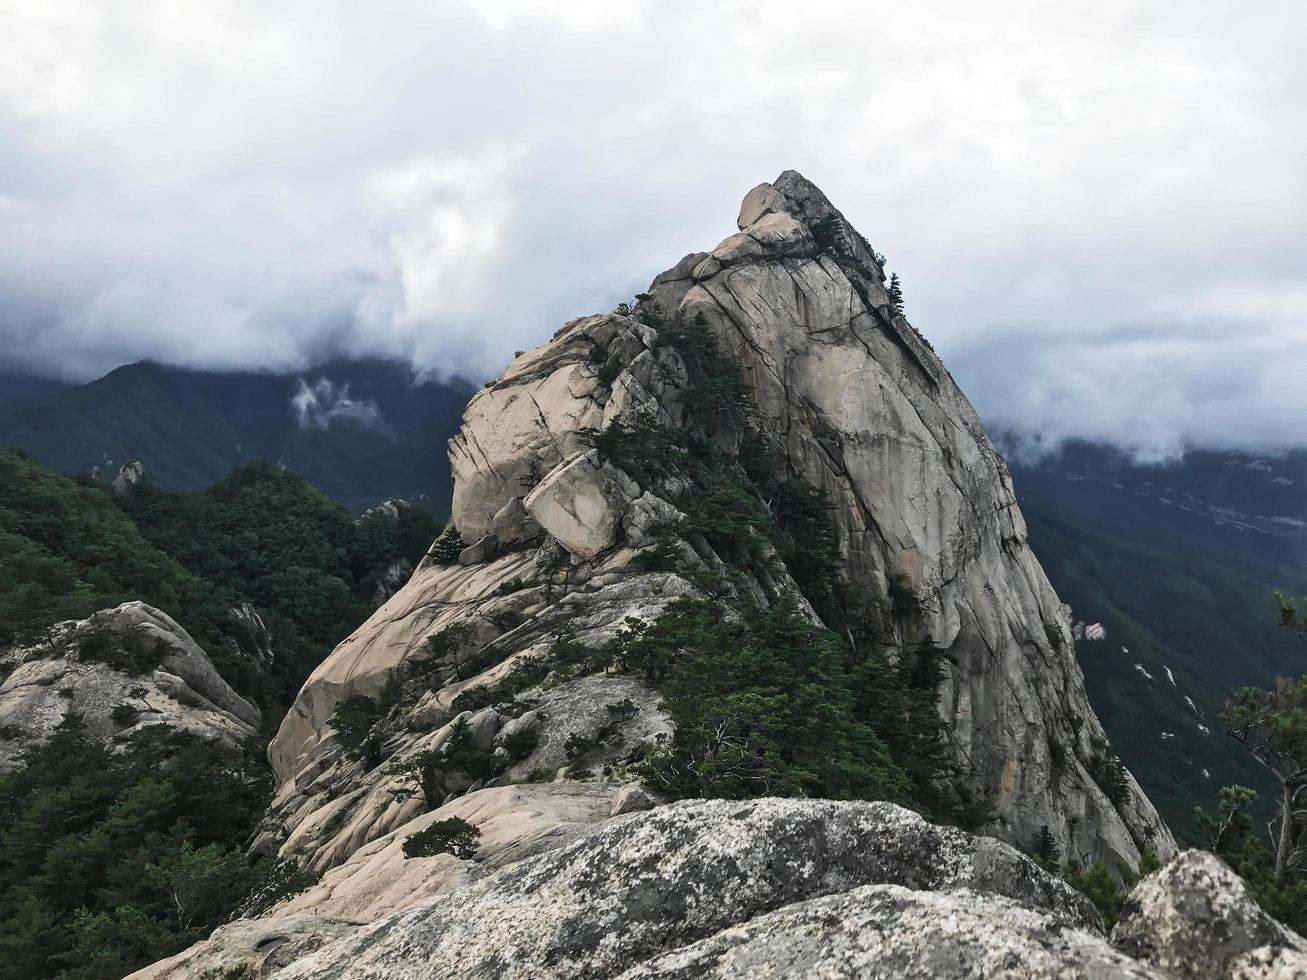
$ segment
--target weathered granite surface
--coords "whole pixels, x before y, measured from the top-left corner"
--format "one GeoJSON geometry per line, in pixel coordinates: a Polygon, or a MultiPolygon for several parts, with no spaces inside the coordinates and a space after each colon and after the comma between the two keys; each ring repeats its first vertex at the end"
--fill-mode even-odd
{"type": "Polygon", "coordinates": [[[259,709],[229,688],[205,653],[181,626],[158,609],[137,601],[95,613],[90,619],[56,624],[42,642],[5,651],[0,658],[8,670],[0,687],[0,769],[15,766],[26,746],[45,740],[69,713],[80,715],[85,733],[112,746],[126,744],[135,732],[152,725],[192,734],[221,751],[242,752],[257,733],[261,721],[259,709]],[[147,646],[152,666],[135,674],[91,656],[93,636],[114,647],[125,643],[147,646]]]}

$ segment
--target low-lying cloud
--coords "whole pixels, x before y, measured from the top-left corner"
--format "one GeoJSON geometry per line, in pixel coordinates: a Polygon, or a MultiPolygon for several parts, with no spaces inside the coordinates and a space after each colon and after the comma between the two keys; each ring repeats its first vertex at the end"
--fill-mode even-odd
{"type": "Polygon", "coordinates": [[[388,427],[379,408],[373,400],[352,398],[349,384],[337,384],[323,377],[311,382],[300,379],[291,400],[291,410],[300,428],[324,430],[329,428],[335,423],[343,421],[354,425],[384,432],[388,427]]]}
{"type": "Polygon", "coordinates": [[[750,186],[793,166],[820,184],[904,278],[909,311],[987,419],[1058,436],[1107,437],[1152,456],[1199,444],[1299,444],[1307,397],[1307,130],[1301,124],[1301,94],[1307,81],[1307,6],[1276,0],[1257,6],[1202,0],[1179,7],[1122,0],[1076,3],[815,3],[487,0],[191,4],[0,0],[0,338],[11,364],[80,379],[142,357],[210,368],[301,368],[333,355],[407,358],[425,372],[492,376],[515,350],[542,343],[563,320],[625,300],[687,251],[709,247],[732,230],[737,201],[750,186]]]}

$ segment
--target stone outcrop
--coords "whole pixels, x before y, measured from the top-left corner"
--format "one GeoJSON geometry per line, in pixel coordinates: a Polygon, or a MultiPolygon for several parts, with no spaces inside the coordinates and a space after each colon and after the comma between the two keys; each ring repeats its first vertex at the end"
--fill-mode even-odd
{"type": "Polygon", "coordinates": [[[559,782],[498,787],[470,792],[355,851],[347,860],[327,872],[316,885],[257,919],[241,919],[216,931],[209,939],[135,974],[136,980],[201,980],[244,969],[255,979],[269,976],[332,939],[352,935],[371,923],[388,921],[432,899],[486,878],[499,868],[575,842],[598,828],[611,812],[617,786],[601,783],[559,782]],[[404,840],[436,821],[457,817],[473,823],[482,833],[475,861],[443,854],[432,857],[406,858],[402,850],[404,840]]]}
{"type": "Polygon", "coordinates": [[[1111,937],[1115,946],[1166,976],[1191,980],[1224,980],[1307,976],[1307,941],[1273,920],[1251,900],[1238,876],[1214,855],[1200,851],[1186,851],[1161,871],[1144,880],[1132,892],[1111,937]]]}
{"type": "Polygon", "coordinates": [[[51,627],[45,640],[30,646],[12,648],[0,655],[0,662],[9,669],[0,687],[0,768],[14,767],[27,745],[47,739],[68,713],[80,715],[87,734],[111,745],[125,745],[135,733],[155,725],[198,737],[221,751],[240,752],[256,734],[262,721],[258,709],[231,689],[202,650],[182,627],[161,611],[138,601],[96,613],[87,620],[66,622],[51,627]]]}
{"type": "Polygon", "coordinates": [[[523,500],[524,507],[537,523],[570,553],[586,559],[592,559],[615,545],[628,507],[639,494],[639,487],[619,469],[599,459],[597,450],[590,450],[554,468],[523,500]]]}
{"type": "Polygon", "coordinates": [[[139,461],[131,461],[121,467],[119,473],[111,482],[111,488],[118,493],[127,493],[144,479],[144,464],[139,461]]]}
{"type": "Polygon", "coordinates": [[[903,978],[977,977],[1019,980],[1179,980],[1194,977],[1263,980],[1302,976],[1301,939],[1267,924],[1240,884],[1213,856],[1190,851],[1139,885],[1110,941],[1090,901],[1004,843],[933,825],[894,804],[800,800],[686,801],[605,820],[604,784],[561,783],[485,790],[466,795],[431,818],[459,813],[486,830],[476,861],[446,855],[397,861],[398,835],[366,848],[315,888],[262,919],[235,921],[192,949],[135,974],[137,980],[190,980],[230,974],[261,980],[404,980],[433,977],[623,980],[816,977],[903,978]]]}
{"type": "Polygon", "coordinates": [[[882,978],[886,980],[934,980],[948,978],[1095,980],[1157,977],[1153,972],[1117,952],[1087,930],[1069,927],[1045,913],[1003,898],[964,890],[930,894],[892,885],[868,885],[847,892],[790,905],[621,973],[622,980],[700,980],[707,978],[739,980],[779,980],[798,977],[882,978]]]}
{"type": "Polygon", "coordinates": [[[821,896],[848,893],[864,884],[892,884],[912,893],[964,890],[981,900],[1000,895],[1041,911],[1050,928],[1090,937],[1098,927],[1097,914],[1084,898],[1038,870],[1028,859],[996,841],[931,826],[912,813],[889,804],[844,804],[810,801],[764,800],[741,803],[720,801],[680,803],[620,820],[575,844],[526,860],[343,942],[325,947],[281,974],[286,977],[322,980],[372,976],[515,976],[540,978],[613,977],[636,965],[776,909],[821,896]]]}

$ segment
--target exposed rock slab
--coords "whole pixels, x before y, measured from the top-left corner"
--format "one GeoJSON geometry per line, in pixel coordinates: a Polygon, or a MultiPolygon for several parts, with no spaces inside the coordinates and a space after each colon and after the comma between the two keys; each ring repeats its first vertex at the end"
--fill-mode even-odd
{"type": "Polygon", "coordinates": [[[221,751],[241,752],[260,727],[259,709],[232,690],[188,633],[165,613],[141,602],[131,602],[97,613],[87,620],[64,622],[51,628],[49,640],[27,647],[10,649],[2,656],[13,668],[0,686],[0,769],[15,765],[26,746],[46,739],[69,713],[80,715],[86,734],[111,746],[126,744],[136,732],[153,725],[196,736],[221,751]],[[99,644],[144,646],[150,665],[136,673],[92,657],[93,637],[99,644]]]}
{"type": "Polygon", "coordinates": [[[624,972],[621,980],[787,980],[798,977],[857,978],[861,980],[939,980],[943,978],[975,978],[979,980],[1031,980],[1036,977],[1069,980],[1160,980],[1160,974],[1112,949],[1098,933],[1072,926],[1008,899],[963,889],[942,893],[920,892],[894,885],[871,885],[785,907],[624,972]]]}
{"type": "Polygon", "coordinates": [[[525,498],[524,504],[531,517],[571,553],[585,559],[593,558],[614,545],[628,506],[640,493],[638,486],[620,470],[599,460],[597,451],[591,450],[555,468],[525,498]]]}
{"type": "Polygon", "coordinates": [[[354,934],[361,926],[390,919],[413,907],[487,877],[494,870],[575,841],[598,828],[609,812],[617,786],[610,784],[554,783],[493,788],[470,793],[358,849],[346,862],[326,873],[318,884],[257,919],[239,919],[188,950],[131,975],[137,980],[210,980],[243,969],[261,980],[333,940],[354,934]],[[456,816],[471,822],[482,832],[476,861],[459,859],[447,854],[405,859],[402,849],[405,840],[434,822],[456,816]]]}
{"type": "Polygon", "coordinates": [[[352,931],[353,926],[314,913],[275,919],[242,919],[221,927],[206,941],[130,975],[133,980],[205,980],[231,977],[243,980],[264,980],[305,955],[352,931]]]}
{"type": "Polygon", "coordinates": [[[431,976],[568,978],[616,976],[630,967],[780,907],[820,896],[840,894],[866,884],[896,884],[913,892],[969,889],[984,896],[1004,896],[1043,913],[1047,922],[1078,931],[1098,929],[1096,913],[1087,901],[1005,844],[928,824],[916,815],[890,804],[783,800],[685,802],[619,819],[575,844],[515,864],[494,875],[321,950],[278,975],[284,978],[411,978],[431,976]]]}
{"type": "MultiPolygon", "coordinates": [[[[1204,851],[1185,851],[1160,871],[1144,880],[1132,891],[1112,935],[1113,944],[1136,959],[1147,962],[1165,976],[1185,979],[1275,977],[1294,964],[1300,970],[1307,961],[1307,941],[1275,921],[1255,903],[1236,874],[1217,857],[1204,851]]],[[[1307,976],[1307,971],[1291,975],[1307,976]]]]}

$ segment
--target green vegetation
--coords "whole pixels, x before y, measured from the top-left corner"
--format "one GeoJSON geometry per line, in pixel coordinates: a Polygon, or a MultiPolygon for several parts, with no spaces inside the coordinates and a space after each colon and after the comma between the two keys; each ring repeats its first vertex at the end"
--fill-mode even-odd
{"type": "MultiPolygon", "coordinates": [[[[1226,859],[1243,877],[1253,895],[1268,912],[1301,932],[1307,927],[1307,816],[1302,801],[1307,789],[1307,676],[1296,681],[1278,677],[1272,688],[1244,687],[1227,701],[1223,714],[1225,730],[1273,777],[1277,791],[1273,817],[1266,829],[1271,833],[1269,845],[1252,832],[1250,814],[1258,795],[1249,787],[1237,785],[1223,787],[1214,813],[1199,809],[1195,813],[1203,844],[1226,859]]],[[[1280,627],[1300,639],[1307,639],[1307,620],[1295,600],[1278,591],[1274,593],[1280,627]]]]}
{"type": "Polygon", "coordinates": [[[1099,860],[1092,861],[1087,867],[1074,861],[1061,863],[1062,849],[1055,836],[1046,824],[1026,851],[1038,866],[1060,876],[1067,884],[1079,891],[1091,900],[1103,918],[1105,926],[1109,929],[1117,922],[1128,893],[1141,879],[1159,869],[1162,865],[1151,849],[1143,850],[1138,868],[1118,865],[1114,872],[1099,860]]]}
{"type": "Polygon", "coordinates": [[[1144,877],[1159,869],[1160,863],[1153,851],[1145,850],[1142,855],[1139,868],[1132,870],[1127,867],[1118,867],[1114,874],[1102,861],[1094,861],[1086,869],[1074,864],[1063,865],[1061,874],[1066,883],[1088,897],[1093,903],[1102,917],[1106,928],[1110,930],[1118,921],[1126,898],[1131,889],[1144,877]]]}
{"type": "MultiPolygon", "coordinates": [[[[1299,764],[1307,761],[1302,714],[1307,707],[1304,681],[1266,682],[1277,675],[1302,673],[1300,635],[1307,628],[1294,602],[1279,592],[1270,603],[1271,582],[1298,578],[1284,569],[1208,553],[1177,537],[1141,528],[1128,534],[1053,511],[1045,500],[1022,496],[1021,505],[1030,530],[1032,547],[1061,597],[1079,613],[1101,621],[1109,633],[1107,642],[1076,644],[1091,702],[1128,766],[1182,843],[1212,850],[1234,867],[1266,911],[1300,931],[1307,927],[1307,875],[1296,867],[1298,849],[1307,839],[1292,823],[1282,860],[1278,860],[1286,789],[1294,795],[1299,764]],[[1222,721],[1233,738],[1220,738],[1222,721]]],[[[1099,901],[1106,917],[1114,901],[1093,868],[1067,876],[1099,901]]],[[[1101,753],[1093,774],[1106,791],[1115,784],[1116,762],[1101,753]]]]}
{"type": "Polygon", "coordinates": [[[338,703],[330,719],[330,724],[347,755],[352,758],[363,759],[369,768],[375,767],[379,761],[380,751],[379,738],[372,729],[381,716],[376,699],[363,695],[354,695],[338,703]]]}
{"type": "Polygon", "coordinates": [[[441,535],[431,545],[429,554],[431,559],[438,564],[447,565],[457,562],[459,555],[466,546],[456,528],[451,524],[446,527],[441,535]]]}
{"type": "Polygon", "coordinates": [[[934,810],[934,783],[945,771],[937,714],[932,740],[939,750],[927,761],[893,749],[918,742],[919,731],[909,735],[904,729],[925,719],[911,711],[882,711],[901,691],[886,691],[887,672],[855,667],[837,636],[806,621],[792,600],[783,600],[741,622],[725,622],[718,607],[707,601],[680,600],[656,624],[630,627],[618,657],[630,668],[639,670],[666,693],[664,707],[676,724],[673,736],[640,767],[646,781],[674,796],[744,798],[772,795],[856,799],[890,799],[926,812],[934,810]]]}
{"type": "MultiPolygon", "coordinates": [[[[15,450],[0,451],[0,644],[39,636],[47,625],[139,598],[171,614],[192,634],[235,688],[259,701],[271,725],[313,666],[369,613],[375,571],[397,558],[418,561],[439,529],[428,515],[415,508],[401,508],[397,520],[376,512],[358,521],[295,475],[260,462],[241,467],[206,491],[169,493],[144,483],[122,496],[92,482],[55,475],[15,450]],[[232,608],[246,601],[256,607],[270,634],[275,657],[266,671],[242,650],[243,626],[231,617],[232,608]]],[[[149,669],[149,651],[126,651],[145,658],[133,670],[149,669]]],[[[94,644],[110,657],[119,646],[94,644]]]]}
{"type": "MultiPolygon", "coordinates": [[[[1211,850],[1227,862],[1243,879],[1250,893],[1268,913],[1299,932],[1307,931],[1307,870],[1299,864],[1292,853],[1283,868],[1278,867],[1277,852],[1256,832],[1252,816],[1257,794],[1249,788],[1235,785],[1222,788],[1215,810],[1196,809],[1195,821],[1201,832],[1194,844],[1211,850]]],[[[1273,841],[1278,845],[1281,836],[1277,833],[1273,841]]]]}
{"type": "Polygon", "coordinates": [[[0,450],[0,644],[37,635],[45,626],[64,619],[85,617],[91,612],[132,598],[147,597],[163,608],[189,608],[203,600],[204,585],[178,562],[152,545],[119,506],[112,492],[53,474],[17,451],[0,450]]]}
{"type": "MultiPolygon", "coordinates": [[[[51,473],[17,451],[0,451],[0,645],[41,638],[49,625],[138,598],[169,613],[196,638],[231,684],[260,703],[270,731],[309,671],[370,612],[375,570],[397,559],[419,560],[438,530],[429,515],[403,507],[395,518],[376,512],[358,521],[296,476],[263,463],[244,466],[207,491],[170,493],[142,483],[126,494],[51,473]],[[262,662],[233,607],[251,605],[270,633],[272,663],[262,662]]],[[[264,860],[251,869],[241,856],[245,840],[268,801],[269,779],[261,763],[229,760],[204,745],[146,730],[125,753],[112,753],[83,736],[78,718],[69,717],[48,744],[30,749],[20,769],[0,777],[0,977],[115,978],[191,944],[239,910],[252,913],[313,881],[292,862],[264,860]]],[[[80,635],[79,653],[135,676],[156,667],[159,654],[152,640],[92,626],[80,635]]],[[[110,709],[110,718],[126,728],[145,707],[142,687],[110,709]]],[[[368,719],[354,718],[360,751],[368,751],[368,719]]]]}
{"type": "Polygon", "coordinates": [[[1041,830],[1032,852],[1032,856],[1041,867],[1057,867],[1061,853],[1061,849],[1047,824],[1041,826],[1041,830]]]}
{"type": "Polygon", "coordinates": [[[1128,804],[1132,796],[1128,772],[1118,755],[1113,751],[1108,743],[1100,743],[1095,746],[1096,752],[1088,767],[1089,774],[1114,806],[1119,808],[1128,804]]]}
{"type": "Polygon", "coordinates": [[[142,733],[127,752],[114,753],[83,735],[79,719],[70,715],[46,744],[30,748],[22,768],[0,777],[0,980],[58,977],[62,980],[113,980],[152,961],[179,951],[225,920],[236,908],[258,909],[313,882],[311,877],[291,864],[265,859],[251,869],[241,856],[242,845],[271,793],[267,771],[257,763],[218,756],[200,742],[173,734],[142,733]]]}
{"type": "Polygon", "coordinates": [[[1111,740],[1112,746],[1177,836],[1190,842],[1200,838],[1194,819],[1195,808],[1209,803],[1222,785],[1246,785],[1259,793],[1251,814],[1257,827],[1272,819],[1277,787],[1269,772],[1232,740],[1221,736],[1221,712],[1230,692],[1249,685],[1265,686],[1277,675],[1298,676],[1305,649],[1286,629],[1279,629],[1277,609],[1269,597],[1276,581],[1299,584],[1301,576],[1284,569],[1212,554],[1172,535],[1140,528],[1126,532],[1053,509],[1048,501],[1032,494],[1020,499],[1033,550],[1061,598],[1089,622],[1100,621],[1107,630],[1107,640],[1075,642],[1090,701],[1111,740]]]}
{"type": "Polygon", "coordinates": [[[1277,828],[1274,849],[1274,877],[1282,881],[1291,867],[1304,866],[1303,855],[1298,853],[1303,829],[1295,820],[1307,782],[1307,677],[1296,682],[1281,678],[1270,690],[1250,687],[1239,690],[1226,706],[1225,717],[1226,732],[1246,747],[1248,752],[1270,772],[1278,784],[1279,790],[1274,822],[1277,828]]]}
{"type": "Polygon", "coordinates": [[[900,278],[896,272],[890,276],[887,291],[892,316],[904,316],[904,304],[903,293],[900,278]]]}
{"type": "Polygon", "coordinates": [[[433,823],[426,829],[411,835],[404,841],[403,850],[406,858],[427,857],[443,853],[449,853],[456,857],[469,860],[474,858],[480,844],[481,832],[477,827],[458,817],[453,817],[433,823]]]}

